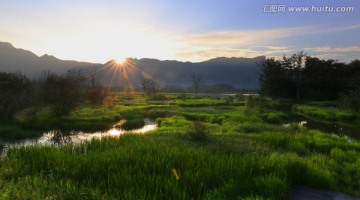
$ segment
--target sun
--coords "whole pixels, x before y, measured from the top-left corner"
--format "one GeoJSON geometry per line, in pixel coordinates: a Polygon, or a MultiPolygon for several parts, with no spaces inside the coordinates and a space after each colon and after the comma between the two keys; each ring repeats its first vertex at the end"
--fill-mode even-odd
{"type": "Polygon", "coordinates": [[[119,59],[114,59],[114,62],[119,65],[122,65],[126,63],[127,62],[127,58],[117,58],[119,59]]]}

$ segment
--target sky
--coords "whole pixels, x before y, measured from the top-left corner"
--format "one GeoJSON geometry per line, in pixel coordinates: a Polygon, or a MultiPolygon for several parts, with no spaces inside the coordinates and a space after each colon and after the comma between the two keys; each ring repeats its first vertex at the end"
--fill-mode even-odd
{"type": "Polygon", "coordinates": [[[60,0],[0,0],[0,41],[9,42],[17,48],[29,50],[38,55],[49,54],[61,59],[104,63],[112,59],[121,60],[128,57],[137,58],[154,58],[162,60],[174,60],[198,62],[217,57],[253,57],[257,56],[278,57],[304,51],[310,55],[325,59],[331,59],[347,62],[360,57],[360,0],[305,0],[301,1],[287,0],[262,0],[258,1],[250,0],[60,0]],[[314,9],[308,12],[301,11],[295,12],[290,9],[314,9]]]}

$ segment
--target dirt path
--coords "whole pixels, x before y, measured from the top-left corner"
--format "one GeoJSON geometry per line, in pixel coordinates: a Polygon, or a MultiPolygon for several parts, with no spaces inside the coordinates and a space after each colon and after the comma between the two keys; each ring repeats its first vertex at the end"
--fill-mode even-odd
{"type": "Polygon", "coordinates": [[[333,192],[320,189],[317,189],[300,186],[294,186],[292,189],[291,196],[291,200],[360,200],[360,198],[352,197],[343,193],[339,192],[333,192]]]}

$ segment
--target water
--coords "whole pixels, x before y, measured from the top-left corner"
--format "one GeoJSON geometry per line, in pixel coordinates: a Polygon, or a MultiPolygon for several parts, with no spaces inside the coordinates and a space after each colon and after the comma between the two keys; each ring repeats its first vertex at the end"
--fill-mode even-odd
{"type": "Polygon", "coordinates": [[[292,124],[303,126],[309,129],[312,129],[321,131],[325,133],[334,134],[341,136],[347,136],[354,139],[359,140],[360,140],[360,130],[354,127],[349,127],[342,125],[341,125],[334,123],[327,123],[319,122],[308,119],[302,118],[298,118],[291,123],[283,124],[282,126],[288,127],[292,124]]]}
{"type": "Polygon", "coordinates": [[[341,136],[347,136],[354,139],[359,140],[360,140],[360,132],[359,128],[354,127],[350,127],[334,123],[328,123],[330,124],[315,121],[307,119],[307,123],[305,126],[310,129],[314,129],[319,130],[326,133],[335,134],[341,136]]]}
{"type": "Polygon", "coordinates": [[[136,133],[144,133],[153,130],[157,129],[157,124],[148,118],[144,118],[145,125],[141,128],[128,131],[122,129],[118,127],[120,122],[116,124],[109,130],[101,132],[102,131],[95,132],[91,132],[73,131],[69,133],[63,133],[58,130],[54,130],[46,132],[39,138],[35,139],[20,140],[12,142],[3,142],[4,147],[3,152],[4,154],[9,147],[25,146],[34,145],[56,145],[70,143],[79,143],[90,140],[96,138],[109,137],[118,137],[125,133],[129,132],[136,133]]]}
{"type": "MultiPolygon", "coordinates": [[[[296,124],[307,127],[309,129],[313,129],[321,131],[325,133],[334,134],[341,136],[347,136],[353,139],[360,140],[360,128],[355,126],[351,127],[335,123],[326,123],[309,119],[299,115],[294,114],[292,110],[292,104],[280,104],[282,105],[276,107],[276,110],[286,113],[291,113],[293,116],[292,124],[296,124]]],[[[291,124],[283,124],[283,126],[287,126],[291,124]]]]}

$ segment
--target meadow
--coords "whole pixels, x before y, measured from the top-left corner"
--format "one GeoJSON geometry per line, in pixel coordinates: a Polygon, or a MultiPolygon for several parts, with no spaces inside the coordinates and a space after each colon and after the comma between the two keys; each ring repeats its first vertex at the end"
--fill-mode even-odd
{"type": "MultiPolygon", "coordinates": [[[[118,93],[113,105],[84,105],[77,108],[68,116],[57,118],[49,116],[46,108],[40,109],[33,120],[25,111],[17,114],[19,124],[11,125],[15,129],[20,129],[26,132],[51,128],[80,129],[96,130],[109,128],[118,121],[123,119],[127,121],[124,125],[127,130],[143,126],[143,117],[150,117],[158,123],[158,129],[144,134],[127,133],[119,137],[109,137],[76,144],[68,144],[56,146],[26,146],[9,149],[6,156],[1,156],[0,167],[0,199],[286,199],[290,198],[291,186],[300,185],[343,192],[360,198],[360,142],[345,136],[340,136],[310,129],[295,123],[286,126],[282,124],[291,122],[293,114],[276,109],[284,103],[258,97],[244,97],[240,95],[231,98],[197,97],[166,96],[167,101],[152,99],[141,96],[130,96],[118,93]]],[[[325,119],[330,114],[342,119],[352,119],[355,123],[359,118],[358,114],[338,108],[332,108],[328,105],[304,104],[297,104],[293,106],[294,113],[301,112],[314,118],[325,119]],[[312,114],[317,110],[330,110],[324,114],[312,114]]]]}

